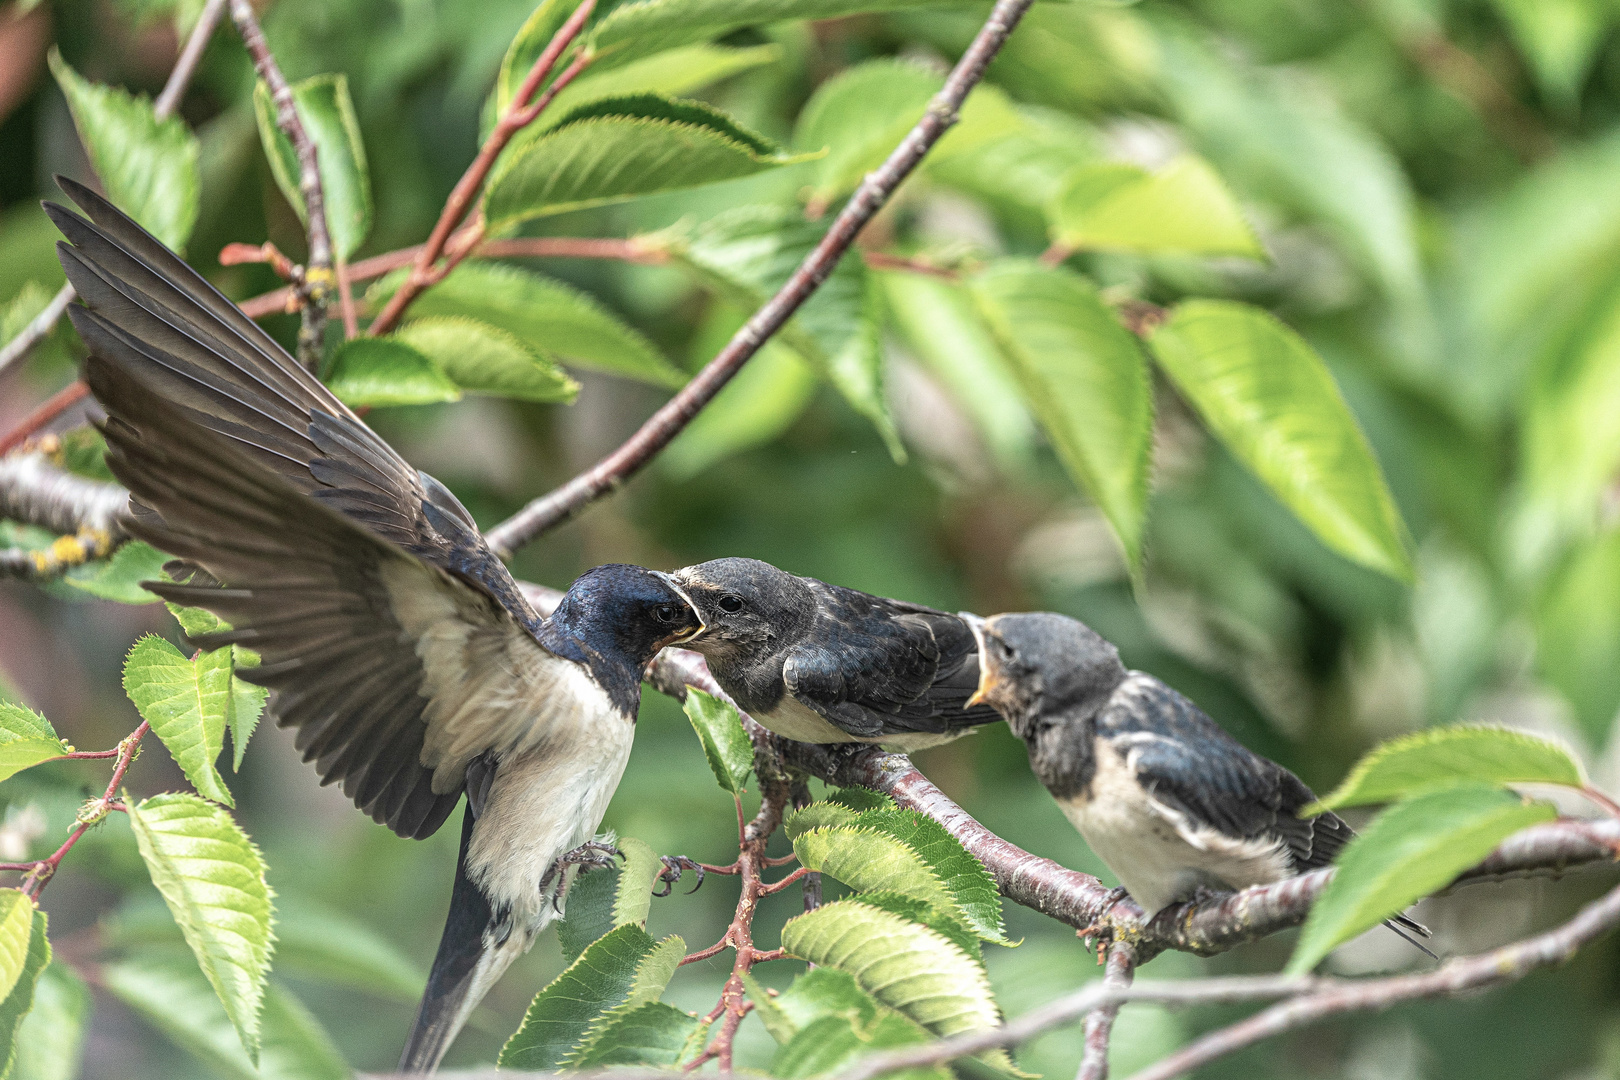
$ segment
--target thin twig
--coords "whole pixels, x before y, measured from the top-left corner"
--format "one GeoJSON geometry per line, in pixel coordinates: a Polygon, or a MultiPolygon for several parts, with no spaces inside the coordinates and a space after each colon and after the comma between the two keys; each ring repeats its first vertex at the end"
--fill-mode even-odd
{"type": "MultiPolygon", "coordinates": [[[[562,77],[537,101],[531,102],[568,47],[580,36],[597,0],[584,0],[557,32],[532,67],[475,158],[452,191],[426,243],[415,254],[411,272],[367,331],[374,335],[390,332],[418,293],[448,272],[448,266],[435,271],[435,265],[472,205],[474,199],[499,156],[514,135],[540,115],[560,87],[562,77]]],[[[589,61],[589,53],[582,51],[565,74],[570,81],[589,61]]],[[[475,242],[482,237],[482,223],[474,223],[475,242]]]]}
{"type": "MultiPolygon", "coordinates": [[[[220,20],[226,0],[208,0],[204,7],[163,88],[153,103],[154,114],[159,121],[167,119],[174,113],[220,20]]],[[[21,332],[0,348],[0,374],[19,361],[50,334],[76,295],[70,284],[64,284],[43,311],[21,332]]]]}
{"type": "MultiPolygon", "coordinates": [[[[1109,1051],[1112,1031],[1121,1004],[1099,1006],[1086,1017],[1084,1028],[1084,1049],[1076,1080],[1107,1080],[1109,1073],[1109,1051]]],[[[1133,948],[1127,942],[1115,942],[1108,947],[1107,966],[1103,981],[1104,985],[1119,988],[1128,988],[1133,981],[1135,965],[1133,948]]]]}
{"type": "Polygon", "coordinates": [[[551,493],[537,499],[486,535],[494,550],[505,556],[625,483],[681,432],[763,345],[826,280],[857,236],[944,133],[956,122],[962,104],[1033,0],[998,0],[989,17],[915,127],[877,170],[870,172],[817,245],[778,292],[748,320],[718,355],[633,435],[601,461],[551,493]]]}
{"type": "Polygon", "coordinates": [[[73,383],[54,394],[20,422],[15,429],[0,439],[0,457],[6,456],[33,437],[41,430],[88,395],[88,386],[81,380],[73,383]]]}
{"type": "Polygon", "coordinates": [[[229,0],[231,16],[252,59],[258,76],[266,85],[275,108],[277,127],[288,137],[299,163],[299,188],[305,207],[308,244],[307,265],[301,278],[301,323],[298,338],[299,361],[314,371],[323,353],[327,303],[333,292],[333,248],[324,206],[324,194],[318,164],[318,149],[298,116],[293,92],[269,47],[249,0],[229,0]]]}
{"type": "Polygon", "coordinates": [[[862,251],[862,257],[868,267],[878,270],[896,270],[932,276],[953,282],[959,280],[961,275],[955,270],[917,258],[877,251],[862,251]]]}

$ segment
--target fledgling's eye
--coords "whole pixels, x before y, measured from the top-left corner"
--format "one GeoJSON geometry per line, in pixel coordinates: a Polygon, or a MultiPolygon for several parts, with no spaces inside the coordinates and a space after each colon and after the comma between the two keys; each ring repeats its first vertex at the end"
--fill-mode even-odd
{"type": "Polygon", "coordinates": [[[720,598],[718,602],[718,607],[723,611],[727,613],[738,613],[744,606],[742,599],[734,595],[725,595],[720,598]]]}
{"type": "Polygon", "coordinates": [[[653,609],[652,614],[654,619],[661,623],[668,624],[676,621],[678,614],[677,606],[670,604],[660,604],[653,609]]]}

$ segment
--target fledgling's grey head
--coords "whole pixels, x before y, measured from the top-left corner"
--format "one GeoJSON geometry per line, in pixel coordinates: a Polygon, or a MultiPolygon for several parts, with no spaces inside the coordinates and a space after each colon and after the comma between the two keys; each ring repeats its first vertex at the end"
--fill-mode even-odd
{"type": "Polygon", "coordinates": [[[999,712],[1017,736],[1028,739],[1060,714],[1067,718],[1084,718],[1098,712],[1127,675],[1116,648],[1080,621],[1051,612],[1004,614],[982,619],[963,613],[980,643],[980,687],[968,704],[987,702],[999,712]]]}
{"type": "Polygon", "coordinates": [[[737,557],[718,559],[674,571],[670,576],[704,622],[704,628],[686,645],[713,660],[737,660],[770,652],[785,640],[793,640],[813,620],[814,596],[804,581],[763,561],[737,557]]]}

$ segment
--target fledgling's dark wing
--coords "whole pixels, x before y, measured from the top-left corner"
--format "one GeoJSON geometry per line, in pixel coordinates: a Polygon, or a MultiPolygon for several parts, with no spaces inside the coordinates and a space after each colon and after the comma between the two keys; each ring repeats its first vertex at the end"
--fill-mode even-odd
{"type": "Polygon", "coordinates": [[[165,248],[104,200],[77,185],[63,185],[96,222],[50,207],[73,246],[59,245],[63,266],[86,305],[69,311],[90,352],[84,376],[107,413],[108,464],[131,491],[131,533],[207,572],[221,586],[156,584],[153,591],[175,602],[212,609],[234,628],[199,640],[207,648],[234,641],[259,652],[263,664],[240,675],[274,690],[272,710],[326,782],[340,782],[359,807],[404,836],[427,836],[443,822],[461,792],[467,762],[490,747],[512,745],[545,729],[551,704],[564,708],[579,667],[544,650],[531,632],[538,622],[452,495],[408,465],[259,329],[165,248]]]}
{"type": "Polygon", "coordinates": [[[1294,872],[1302,872],[1329,864],[1352,835],[1348,825],[1331,813],[1304,819],[1296,814],[1316,798],[1309,788],[1287,769],[1246,749],[1185,697],[1153,677],[1134,671],[1097,718],[1097,734],[1113,741],[1133,765],[1138,778],[1192,843],[1200,829],[1211,829],[1230,839],[1278,841],[1285,845],[1294,872]]]}
{"type": "Polygon", "coordinates": [[[979,678],[978,648],[970,628],[957,616],[812,580],[819,615],[810,635],[787,656],[782,675],[789,693],[842,730],[862,738],[911,733],[947,733],[1000,719],[991,706],[962,707],[977,689],[979,678]]]}

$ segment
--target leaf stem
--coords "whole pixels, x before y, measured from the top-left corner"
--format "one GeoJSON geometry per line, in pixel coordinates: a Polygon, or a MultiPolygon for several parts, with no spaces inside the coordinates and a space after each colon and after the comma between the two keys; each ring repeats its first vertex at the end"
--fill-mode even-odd
{"type": "MultiPolygon", "coordinates": [[[[54,875],[62,860],[78,842],[89,828],[101,820],[107,811],[128,811],[116,794],[128,768],[138,751],[141,741],[151,727],[145,720],[110,753],[117,755],[118,761],[104,794],[81,809],[79,822],[63,844],[50,856],[43,860],[28,864],[0,864],[0,870],[27,870],[21,891],[36,901],[45,886],[54,875]]],[[[86,757],[108,757],[108,753],[97,752],[86,757]]]]}

